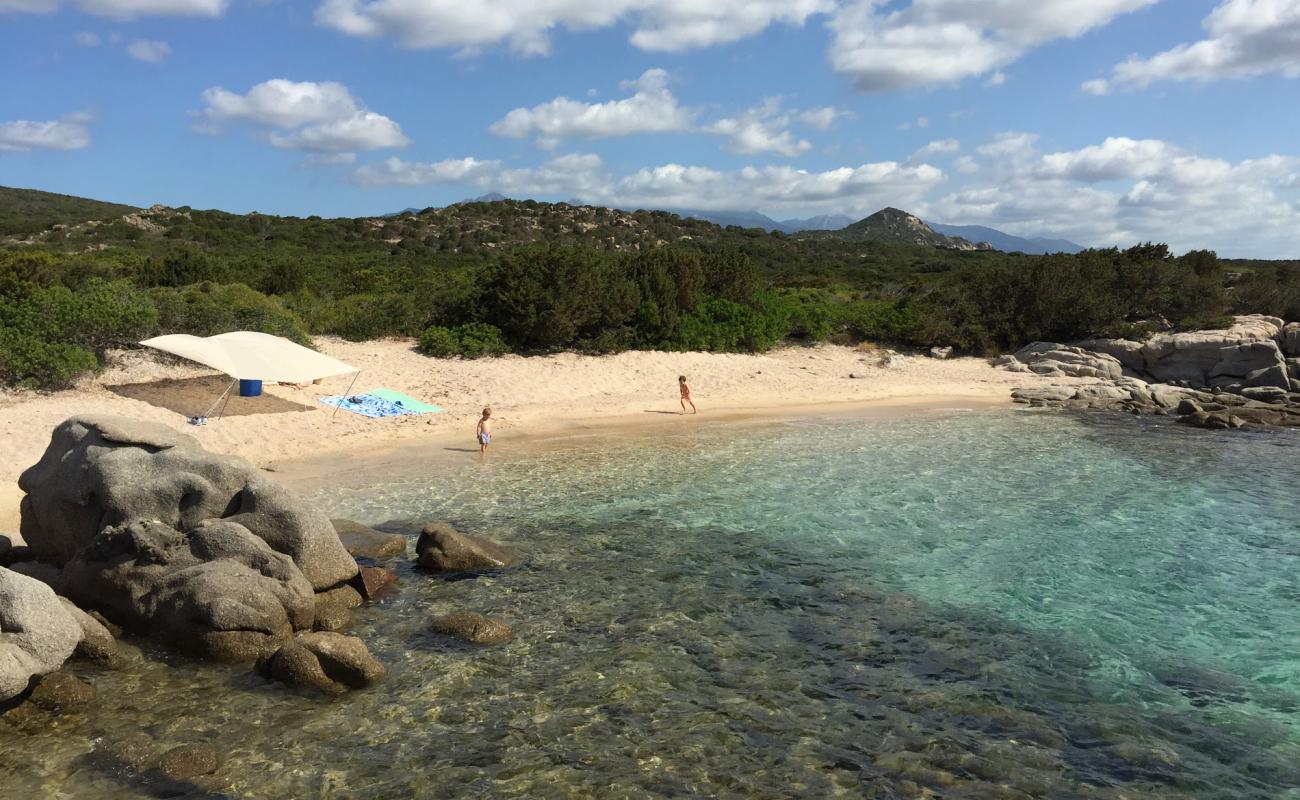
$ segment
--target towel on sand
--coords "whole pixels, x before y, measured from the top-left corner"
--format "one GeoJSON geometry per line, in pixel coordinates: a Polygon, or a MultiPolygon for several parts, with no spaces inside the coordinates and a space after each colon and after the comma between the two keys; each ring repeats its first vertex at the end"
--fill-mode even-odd
{"type": "Polygon", "coordinates": [[[323,397],[318,399],[324,404],[371,418],[381,418],[410,415],[417,413],[406,409],[391,401],[367,394],[359,395],[352,395],[323,397]]]}
{"type": "Polygon", "coordinates": [[[446,410],[438,406],[425,403],[401,392],[382,388],[368,390],[367,394],[393,403],[409,412],[418,414],[433,413],[442,413],[446,410]]]}

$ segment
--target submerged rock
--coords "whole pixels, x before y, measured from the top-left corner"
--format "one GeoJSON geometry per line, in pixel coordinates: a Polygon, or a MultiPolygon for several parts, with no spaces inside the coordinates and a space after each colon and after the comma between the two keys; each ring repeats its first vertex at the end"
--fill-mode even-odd
{"type": "Polygon", "coordinates": [[[319,604],[330,610],[330,624],[342,624],[336,609],[346,605],[337,589],[358,574],[357,563],[343,546],[328,518],[266,478],[245,460],[206,452],[196,439],[162,425],[109,416],[73,417],[57,427],[42,460],[22,474],[22,533],[35,555],[57,571],[50,577],[78,606],[102,612],[109,619],[195,653],[227,661],[252,661],[274,650],[297,631],[311,630],[317,619],[317,590],[327,595],[319,604]]]}
{"type": "Polygon", "coordinates": [[[94,703],[98,695],[91,685],[64,671],[57,671],[38,678],[27,699],[31,703],[44,710],[59,713],[75,712],[85,709],[94,703]]]}
{"type": "Polygon", "coordinates": [[[360,639],[331,632],[315,632],[302,635],[281,647],[265,665],[267,672],[275,679],[292,686],[314,689],[330,693],[340,693],[369,686],[383,679],[387,673],[385,667],[373,657],[360,639]]]}
{"type": "Polygon", "coordinates": [[[0,702],[16,697],[28,689],[32,679],[59,670],[72,655],[82,638],[81,628],[49,586],[0,566],[0,702]]]}
{"type": "Polygon", "coordinates": [[[171,780],[186,780],[215,772],[220,767],[220,760],[217,751],[208,745],[192,744],[175,747],[163,754],[157,764],[157,771],[171,780]]]}
{"type": "Polygon", "coordinates": [[[513,632],[511,626],[499,620],[474,612],[459,611],[437,617],[430,628],[433,632],[458,639],[471,644],[480,645],[487,645],[505,642],[512,638],[513,632]]]}
{"type": "Polygon", "coordinates": [[[345,549],[355,558],[363,558],[375,562],[381,562],[389,559],[406,556],[407,542],[404,536],[394,533],[384,533],[352,521],[341,519],[335,519],[331,521],[345,549]]]}
{"type": "Polygon", "coordinates": [[[447,523],[429,523],[423,527],[416,545],[419,565],[437,571],[471,572],[507,568],[519,562],[521,556],[513,549],[482,538],[460,533],[447,523]]]}

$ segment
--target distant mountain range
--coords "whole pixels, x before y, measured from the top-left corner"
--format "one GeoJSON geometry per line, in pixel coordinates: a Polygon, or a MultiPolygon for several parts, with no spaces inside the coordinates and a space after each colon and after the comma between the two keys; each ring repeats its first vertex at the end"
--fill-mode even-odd
{"type": "MultiPolygon", "coordinates": [[[[1068,240],[1048,238],[1022,238],[983,226],[959,226],[923,222],[938,239],[923,233],[912,233],[909,226],[894,218],[901,226],[894,231],[900,236],[899,241],[924,241],[932,245],[967,249],[959,242],[946,240],[962,240],[970,244],[988,243],[994,250],[1032,254],[1080,252],[1087,248],[1068,240]]],[[[793,234],[812,231],[841,231],[857,224],[852,217],[841,214],[824,215],[802,219],[776,220],[757,211],[712,211],[667,208],[662,209],[686,218],[701,219],[722,226],[734,225],[793,234]]],[[[887,226],[889,219],[880,219],[878,223],[887,226]]],[[[876,238],[891,238],[885,234],[876,238]]],[[[913,219],[920,219],[908,214],[913,219]]]]}
{"type": "Polygon", "coordinates": [[[1044,238],[1023,238],[1004,233],[992,228],[981,226],[963,226],[949,225],[930,222],[929,226],[938,233],[950,236],[960,237],[974,242],[988,242],[994,249],[1005,252],[1021,252],[1029,254],[1068,253],[1080,253],[1087,248],[1068,240],[1044,238]]]}
{"type": "MultiPolygon", "coordinates": [[[[917,244],[963,250],[988,249],[1029,254],[1078,253],[1087,248],[1067,240],[1041,237],[1022,238],[983,226],[960,226],[926,222],[911,214],[897,209],[887,208],[862,220],[842,214],[821,215],[802,219],[794,218],[779,221],[757,211],[705,210],[682,208],[661,208],[656,210],[672,213],[684,218],[702,220],[724,227],[754,228],[791,235],[799,233],[825,235],[840,239],[917,244]]],[[[510,199],[497,191],[461,201],[455,205],[498,202],[510,199]]],[[[385,216],[396,216],[406,213],[419,213],[422,209],[408,208],[385,216]]],[[[574,206],[586,205],[583,200],[573,199],[567,202],[574,206]]]]}

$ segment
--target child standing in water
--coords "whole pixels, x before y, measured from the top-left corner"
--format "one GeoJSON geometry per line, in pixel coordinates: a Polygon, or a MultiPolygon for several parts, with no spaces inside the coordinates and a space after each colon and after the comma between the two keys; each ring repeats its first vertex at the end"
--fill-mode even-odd
{"type": "Polygon", "coordinates": [[[476,430],[476,437],[480,446],[480,454],[485,455],[491,442],[491,428],[490,419],[493,412],[489,406],[483,409],[481,418],[478,422],[476,430]]]}
{"type": "Polygon", "coordinates": [[[680,375],[679,380],[680,399],[682,410],[684,414],[688,403],[691,409],[692,414],[698,413],[692,399],[690,389],[687,383],[687,379],[685,375],[680,375]]]}

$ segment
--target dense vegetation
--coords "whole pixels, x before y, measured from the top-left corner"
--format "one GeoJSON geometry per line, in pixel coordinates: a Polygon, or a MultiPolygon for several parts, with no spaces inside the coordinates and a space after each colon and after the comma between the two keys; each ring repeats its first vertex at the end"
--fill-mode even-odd
{"type": "MultiPolygon", "coordinates": [[[[415,336],[422,351],[439,356],[570,350],[609,352],[631,348],[760,352],[783,340],[879,340],[912,346],[953,345],[969,353],[992,353],[1039,339],[1070,340],[1092,335],[1135,335],[1161,316],[1181,327],[1212,326],[1238,310],[1300,318],[1300,267],[1286,262],[1222,262],[1212,253],[1194,252],[1178,258],[1159,245],[1054,256],[1032,256],[762,233],[663,214],[516,201],[464,204],[386,218],[352,219],[291,218],[163,208],[93,224],[78,220],[58,196],[43,208],[27,193],[19,198],[35,219],[46,220],[42,232],[0,239],[0,383],[56,387],[97,366],[104,350],[162,332],[210,333],[255,328],[307,342],[309,334],[331,334],[359,340],[390,336],[415,336]]],[[[0,190],[0,219],[16,218],[8,202],[11,190],[0,190]]]]}

